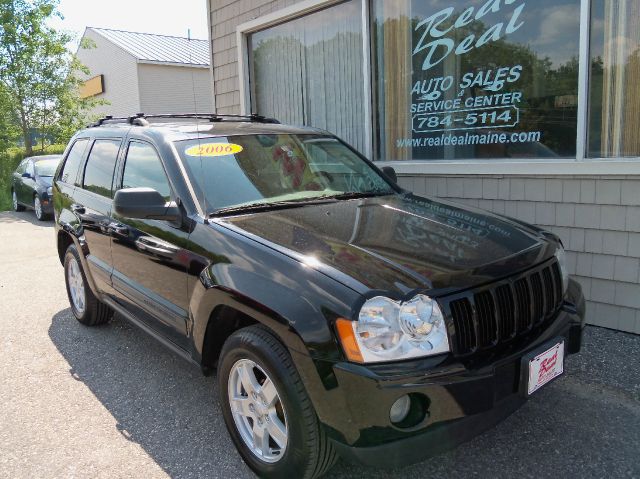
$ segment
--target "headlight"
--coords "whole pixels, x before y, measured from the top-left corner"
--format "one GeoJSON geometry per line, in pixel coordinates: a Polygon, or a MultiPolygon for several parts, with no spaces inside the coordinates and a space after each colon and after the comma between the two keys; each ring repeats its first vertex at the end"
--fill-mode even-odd
{"type": "Polygon", "coordinates": [[[352,360],[364,363],[394,361],[433,355],[449,352],[449,343],[444,318],[437,302],[424,295],[418,295],[409,301],[401,303],[385,297],[376,297],[365,302],[360,311],[358,321],[338,320],[338,332],[347,356],[352,360]]]}
{"type": "Polygon", "coordinates": [[[53,193],[53,189],[50,185],[50,187],[48,187],[46,192],[50,199],[51,198],[52,198],[53,193]]]}
{"type": "Polygon", "coordinates": [[[561,246],[559,246],[555,254],[556,259],[557,259],[561,274],[562,278],[563,288],[563,294],[567,292],[568,287],[569,283],[569,274],[568,270],[565,249],[561,246]]]}

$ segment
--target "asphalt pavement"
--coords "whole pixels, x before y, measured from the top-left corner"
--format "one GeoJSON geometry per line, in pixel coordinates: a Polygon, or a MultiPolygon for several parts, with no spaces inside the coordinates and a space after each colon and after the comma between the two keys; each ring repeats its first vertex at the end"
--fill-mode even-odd
{"type": "MultiPolygon", "coordinates": [[[[236,478],[253,477],[236,452],[227,433],[218,407],[218,392],[214,378],[204,378],[199,371],[117,317],[103,327],[87,328],[76,322],[69,310],[61,265],[58,260],[51,222],[38,223],[31,212],[0,214],[0,478],[236,478]]],[[[333,478],[453,478],[640,477],[640,336],[598,328],[587,328],[583,352],[567,360],[566,375],[539,392],[527,404],[494,429],[448,453],[442,454],[422,463],[395,470],[381,470],[339,463],[326,477],[333,478]]]]}

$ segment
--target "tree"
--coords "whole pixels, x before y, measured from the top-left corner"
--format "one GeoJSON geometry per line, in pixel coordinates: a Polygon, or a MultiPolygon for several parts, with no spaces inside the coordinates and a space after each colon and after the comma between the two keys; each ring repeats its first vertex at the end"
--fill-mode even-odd
{"type": "Polygon", "coordinates": [[[5,151],[10,146],[14,144],[19,135],[17,116],[15,114],[10,96],[4,87],[2,83],[0,83],[0,152],[5,151]]]}
{"type": "Polygon", "coordinates": [[[56,9],[59,0],[0,0],[0,83],[11,101],[24,143],[27,156],[33,151],[32,132],[37,129],[43,135],[65,136],[60,132],[68,133],[69,125],[76,125],[83,117],[86,111],[92,104],[91,100],[83,100],[79,98],[78,89],[82,82],[79,73],[87,73],[85,69],[67,49],[66,45],[72,38],[66,33],[57,31],[47,26],[46,21],[50,16],[60,16],[56,9]]]}

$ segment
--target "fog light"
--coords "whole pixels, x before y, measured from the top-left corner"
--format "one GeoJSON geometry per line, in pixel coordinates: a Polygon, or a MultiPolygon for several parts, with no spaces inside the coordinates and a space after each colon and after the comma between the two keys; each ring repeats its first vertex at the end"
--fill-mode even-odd
{"type": "Polygon", "coordinates": [[[410,411],[411,401],[409,396],[405,395],[396,400],[392,406],[390,410],[389,416],[392,423],[396,424],[400,423],[406,419],[410,411]]]}

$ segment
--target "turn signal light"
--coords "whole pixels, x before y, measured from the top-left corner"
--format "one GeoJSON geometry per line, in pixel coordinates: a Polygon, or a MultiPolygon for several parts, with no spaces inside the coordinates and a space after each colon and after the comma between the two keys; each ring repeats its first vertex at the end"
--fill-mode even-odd
{"type": "Polygon", "coordinates": [[[363,357],[356,340],[353,325],[353,321],[341,318],[339,318],[336,322],[337,331],[345,354],[349,360],[354,362],[363,363],[364,361],[363,357]]]}

